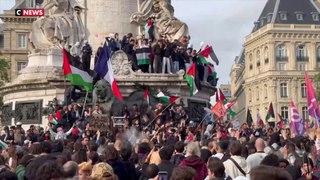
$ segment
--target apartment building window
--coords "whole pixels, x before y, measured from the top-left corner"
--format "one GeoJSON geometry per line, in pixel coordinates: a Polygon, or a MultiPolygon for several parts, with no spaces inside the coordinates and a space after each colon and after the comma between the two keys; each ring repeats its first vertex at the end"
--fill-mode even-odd
{"type": "Polygon", "coordinates": [[[3,34],[0,34],[0,49],[4,48],[4,38],[3,34]]]}
{"type": "Polygon", "coordinates": [[[296,57],[297,61],[308,61],[309,59],[307,50],[305,46],[301,45],[302,46],[298,46],[296,52],[296,57]]]}
{"type": "Polygon", "coordinates": [[[278,12],[280,13],[280,19],[284,21],[287,20],[287,12],[283,11],[278,12]]]}
{"type": "Polygon", "coordinates": [[[286,63],[278,63],[278,70],[281,71],[285,71],[286,69],[286,63]]]}
{"type": "Polygon", "coordinates": [[[249,91],[249,102],[252,102],[252,92],[250,88],[249,91]]]}
{"type": "Polygon", "coordinates": [[[27,62],[17,62],[17,72],[18,72],[27,66],[27,62]]]}
{"type": "Polygon", "coordinates": [[[297,14],[296,15],[298,21],[303,21],[303,14],[299,13],[297,14]]]}
{"type": "Polygon", "coordinates": [[[259,87],[257,85],[256,90],[255,94],[256,92],[256,99],[258,102],[259,98],[259,87]]]}
{"type": "Polygon", "coordinates": [[[18,48],[27,48],[27,38],[26,34],[18,34],[18,48]]]}
{"type": "Polygon", "coordinates": [[[287,52],[287,50],[285,46],[281,44],[280,46],[279,44],[276,48],[276,60],[279,61],[288,61],[287,52]]]}
{"type": "Polygon", "coordinates": [[[260,67],[260,63],[261,55],[259,50],[258,50],[256,55],[257,67],[260,67]]]}
{"type": "Polygon", "coordinates": [[[305,120],[309,119],[308,118],[308,108],[309,107],[306,106],[302,107],[302,118],[305,120]]]}
{"type": "Polygon", "coordinates": [[[306,98],[307,94],[306,85],[306,83],[302,83],[301,86],[301,96],[302,98],[306,98]]]}
{"type": "Polygon", "coordinates": [[[27,0],[26,3],[27,8],[35,8],[36,2],[35,4],[35,0],[27,0]]]}
{"type": "Polygon", "coordinates": [[[313,21],[319,21],[319,13],[317,12],[313,12],[311,13],[312,15],[313,21]]]}
{"type": "Polygon", "coordinates": [[[264,59],[266,65],[269,61],[269,52],[268,47],[265,47],[264,52],[264,59]]]}
{"type": "Polygon", "coordinates": [[[252,60],[252,54],[249,55],[249,60],[250,64],[249,65],[249,69],[252,70],[253,69],[252,60]]]}
{"type": "Polygon", "coordinates": [[[264,87],[264,96],[266,100],[268,97],[268,91],[267,84],[265,84],[264,87]]]}
{"type": "Polygon", "coordinates": [[[281,109],[281,114],[282,118],[287,120],[289,116],[289,111],[287,106],[282,106],[281,109]]]}
{"type": "Polygon", "coordinates": [[[288,92],[287,83],[281,83],[280,86],[280,97],[284,98],[288,97],[288,93],[287,90],[288,92]]]}
{"type": "Polygon", "coordinates": [[[298,70],[301,71],[306,71],[307,70],[306,65],[305,63],[299,63],[298,66],[298,70]]]}
{"type": "Polygon", "coordinates": [[[320,45],[317,49],[317,62],[320,63],[320,45]]]}

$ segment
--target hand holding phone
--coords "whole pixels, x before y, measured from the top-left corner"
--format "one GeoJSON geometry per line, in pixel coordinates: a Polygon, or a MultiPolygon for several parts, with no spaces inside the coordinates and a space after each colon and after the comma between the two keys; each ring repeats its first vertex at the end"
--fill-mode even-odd
{"type": "Polygon", "coordinates": [[[158,180],[168,180],[168,172],[166,171],[159,171],[158,176],[158,180]]]}

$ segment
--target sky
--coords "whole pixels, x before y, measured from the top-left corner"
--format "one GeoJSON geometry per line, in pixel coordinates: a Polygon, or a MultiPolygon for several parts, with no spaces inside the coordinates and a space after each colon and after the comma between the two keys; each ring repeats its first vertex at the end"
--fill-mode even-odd
{"type": "MultiPolygon", "coordinates": [[[[175,16],[188,25],[194,48],[199,48],[200,42],[204,42],[213,46],[215,52],[220,62],[219,66],[215,66],[219,77],[219,84],[230,83],[230,77],[229,75],[232,65],[236,56],[239,55],[243,44],[245,36],[249,35],[253,27],[253,23],[257,20],[267,0],[172,0],[172,4],[175,9],[175,16]]],[[[11,8],[14,4],[15,0],[0,0],[0,11],[2,14],[2,10],[11,8]]]]}
{"type": "Polygon", "coordinates": [[[259,17],[267,0],[172,0],[172,3],[175,8],[175,16],[188,25],[194,48],[199,48],[201,42],[212,45],[215,52],[220,62],[219,66],[215,66],[219,77],[219,84],[230,83],[230,78],[229,74],[235,57],[239,55],[244,42],[245,36],[249,35],[254,25],[254,23],[259,17]]]}

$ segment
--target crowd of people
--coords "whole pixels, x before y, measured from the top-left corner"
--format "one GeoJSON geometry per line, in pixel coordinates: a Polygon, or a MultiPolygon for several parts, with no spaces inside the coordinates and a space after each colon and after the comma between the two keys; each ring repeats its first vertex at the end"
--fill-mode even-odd
{"type": "MultiPolygon", "coordinates": [[[[118,33],[108,35],[106,38],[106,41],[112,53],[122,49],[127,55],[129,60],[132,64],[132,70],[136,71],[140,70],[145,73],[161,73],[174,74],[181,70],[187,71],[193,62],[197,64],[197,78],[201,81],[206,81],[210,82],[211,80],[208,74],[209,71],[207,66],[211,66],[212,69],[214,65],[203,64],[198,56],[198,51],[194,49],[192,44],[190,44],[190,37],[184,36],[180,41],[175,39],[172,43],[165,37],[161,37],[158,39],[145,39],[144,36],[135,38],[133,36],[130,32],[121,39],[118,33]]],[[[102,50],[100,46],[96,52],[95,59],[95,63],[98,60],[102,50]]]]}
{"type": "Polygon", "coordinates": [[[22,124],[18,122],[15,126],[4,127],[1,136],[0,179],[32,179],[36,180],[51,179],[78,179],[82,180],[91,179],[102,180],[106,179],[115,180],[147,180],[151,179],[160,180],[166,179],[177,180],[203,180],[242,179],[261,180],[265,179],[280,180],[294,180],[299,179],[314,180],[320,178],[320,160],[319,156],[320,150],[320,129],[309,129],[304,136],[296,136],[288,129],[282,129],[278,127],[250,127],[245,123],[237,130],[229,123],[205,121],[199,124],[190,121],[183,107],[179,105],[174,105],[169,108],[159,104],[154,112],[155,122],[143,121],[143,117],[136,104],[131,107],[124,106],[123,110],[124,124],[111,125],[106,129],[99,129],[91,123],[95,117],[101,115],[102,111],[99,105],[86,109],[82,116],[82,109],[77,105],[70,105],[63,108],[57,108],[55,119],[57,123],[49,123],[47,127],[43,127],[31,125],[28,129],[23,129],[22,124]]]}

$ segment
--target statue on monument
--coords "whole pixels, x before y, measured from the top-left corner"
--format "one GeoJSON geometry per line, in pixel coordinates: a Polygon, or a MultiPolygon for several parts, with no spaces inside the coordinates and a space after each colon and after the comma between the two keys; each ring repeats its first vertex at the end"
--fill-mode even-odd
{"type": "Polygon", "coordinates": [[[84,9],[77,0],[46,0],[43,5],[43,9],[45,10],[46,16],[41,17],[33,22],[32,29],[29,38],[32,45],[34,49],[64,48],[68,49],[79,41],[81,45],[85,37],[85,29],[80,17],[81,11],[84,9]]]}
{"type": "Polygon", "coordinates": [[[131,22],[134,22],[142,26],[146,23],[149,18],[154,19],[155,33],[156,38],[159,38],[160,36],[167,37],[171,41],[176,40],[174,39],[180,40],[184,37],[189,35],[188,27],[185,23],[174,17],[174,9],[171,4],[171,0],[141,0],[139,7],[139,12],[132,14],[131,18],[131,22]]]}
{"type": "Polygon", "coordinates": [[[80,42],[76,42],[70,49],[70,54],[75,57],[80,57],[81,53],[80,44],[80,42]]]}

